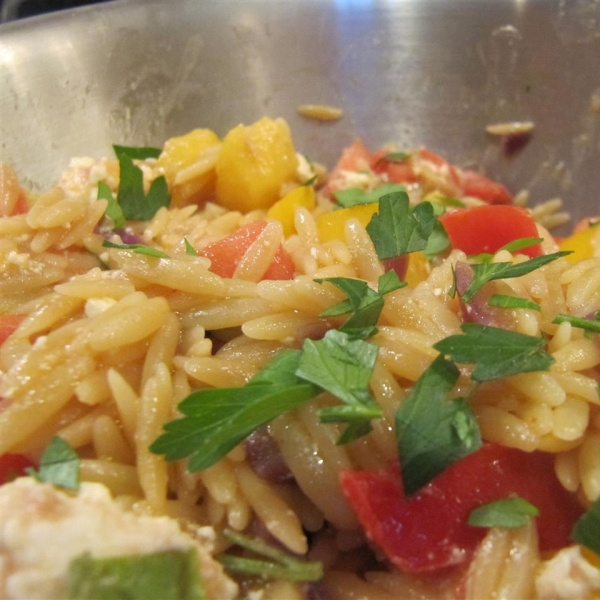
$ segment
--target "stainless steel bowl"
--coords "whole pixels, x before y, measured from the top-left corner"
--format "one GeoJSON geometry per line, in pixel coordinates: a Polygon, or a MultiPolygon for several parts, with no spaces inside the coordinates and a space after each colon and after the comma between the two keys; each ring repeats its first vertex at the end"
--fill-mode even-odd
{"type": "Polygon", "coordinates": [[[535,203],[559,195],[575,217],[600,212],[600,4],[595,0],[335,0],[121,0],[0,26],[0,120],[3,161],[12,162],[24,180],[35,186],[50,185],[72,156],[109,154],[111,144],[161,144],[166,138],[203,125],[222,133],[239,122],[249,123],[265,114],[287,118],[298,148],[312,158],[331,165],[342,147],[358,135],[372,148],[390,140],[409,147],[422,144],[464,166],[478,167],[516,191],[528,187],[535,203]],[[533,120],[535,131],[530,143],[511,160],[502,156],[499,140],[485,133],[487,123],[533,120]],[[346,115],[338,122],[323,123],[305,119],[296,112],[302,102],[342,106],[346,115]]]}

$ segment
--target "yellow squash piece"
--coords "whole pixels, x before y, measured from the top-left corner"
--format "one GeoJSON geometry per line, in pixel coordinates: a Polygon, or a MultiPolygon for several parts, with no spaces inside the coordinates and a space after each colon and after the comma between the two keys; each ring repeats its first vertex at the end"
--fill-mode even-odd
{"type": "Polygon", "coordinates": [[[164,173],[171,192],[173,206],[180,206],[194,202],[199,203],[204,201],[213,194],[216,176],[214,169],[220,146],[220,141],[218,137],[213,131],[206,129],[195,129],[185,135],[171,138],[165,143],[163,151],[157,160],[157,168],[164,173]]]}
{"type": "Polygon", "coordinates": [[[270,208],[280,197],[280,191],[283,184],[294,180],[298,161],[288,125],[284,120],[264,117],[250,126],[239,125],[228,132],[223,140],[223,144],[216,165],[217,180],[216,185],[216,197],[219,204],[231,210],[238,210],[245,213],[255,209],[270,208]]]}
{"type": "Polygon", "coordinates": [[[315,193],[313,187],[309,185],[302,185],[290,191],[280,200],[275,203],[269,210],[267,214],[267,218],[277,220],[281,222],[283,226],[285,236],[287,237],[295,233],[295,226],[294,221],[296,209],[302,207],[311,210],[315,207],[315,193]]]}

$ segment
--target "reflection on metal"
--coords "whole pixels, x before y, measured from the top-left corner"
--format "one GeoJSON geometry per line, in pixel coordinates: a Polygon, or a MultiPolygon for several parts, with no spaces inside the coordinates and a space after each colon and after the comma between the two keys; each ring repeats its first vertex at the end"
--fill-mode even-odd
{"type": "Polygon", "coordinates": [[[73,155],[100,155],[110,152],[111,144],[161,143],[168,137],[205,125],[221,134],[239,122],[251,122],[264,114],[288,119],[298,147],[309,156],[331,165],[342,147],[359,135],[371,148],[390,140],[404,146],[423,144],[465,166],[479,168],[504,181],[514,192],[529,186],[534,202],[561,195],[577,216],[597,209],[597,191],[600,187],[600,112],[592,110],[594,93],[600,90],[600,19],[589,15],[589,2],[553,0],[497,0],[490,2],[431,0],[358,1],[326,0],[202,0],[127,0],[107,3],[0,26],[0,116],[1,158],[14,163],[19,173],[40,185],[48,185],[73,155]],[[530,143],[511,160],[502,158],[498,138],[485,133],[489,123],[530,121],[536,125],[530,143]],[[343,108],[344,118],[327,122],[303,118],[296,110],[300,104],[322,104],[343,108]]]}

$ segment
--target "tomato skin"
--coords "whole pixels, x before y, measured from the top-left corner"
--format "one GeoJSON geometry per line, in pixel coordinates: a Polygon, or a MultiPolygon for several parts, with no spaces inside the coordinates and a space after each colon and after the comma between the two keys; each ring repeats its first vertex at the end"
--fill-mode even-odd
{"type": "Polygon", "coordinates": [[[478,172],[469,170],[460,171],[460,180],[463,193],[467,196],[472,196],[480,199],[490,204],[494,204],[509,205],[513,203],[513,197],[505,186],[486,177],[478,172]]]}
{"type": "MultiPolygon", "coordinates": [[[[266,221],[255,221],[249,223],[223,239],[208,245],[197,253],[200,255],[209,258],[211,262],[210,270],[220,276],[226,278],[232,277],[238,264],[245,253],[267,225],[266,221]]],[[[271,264],[263,276],[263,279],[286,280],[293,278],[295,267],[291,258],[284,248],[280,246],[271,264]]]]}
{"type": "Polygon", "coordinates": [[[24,455],[13,453],[6,453],[0,457],[0,485],[10,482],[17,477],[26,475],[26,469],[31,468],[36,466],[34,462],[24,455]]]}
{"type": "MultiPolygon", "coordinates": [[[[448,211],[439,218],[450,240],[452,248],[461,250],[470,256],[482,253],[494,253],[508,243],[521,238],[535,238],[539,237],[536,223],[530,213],[523,208],[510,205],[489,205],[484,205],[448,211]]],[[[543,253],[541,245],[537,244],[519,251],[531,258],[539,256],[543,253]]]]}
{"type": "Polygon", "coordinates": [[[400,569],[414,573],[422,573],[459,565],[468,561],[487,530],[483,528],[469,526],[467,520],[471,511],[480,505],[515,494],[527,499],[541,511],[537,521],[541,551],[555,551],[567,545],[572,527],[583,511],[569,493],[562,488],[554,473],[552,456],[545,453],[529,453],[495,444],[486,444],[481,449],[452,465],[409,499],[405,497],[398,463],[379,471],[344,471],[340,477],[343,491],[353,507],[368,537],[381,548],[389,560],[400,569]]]}
{"type": "Polygon", "coordinates": [[[25,318],[25,315],[17,314],[9,314],[5,315],[0,315],[0,345],[5,342],[7,338],[14,333],[14,332],[25,318]]]}

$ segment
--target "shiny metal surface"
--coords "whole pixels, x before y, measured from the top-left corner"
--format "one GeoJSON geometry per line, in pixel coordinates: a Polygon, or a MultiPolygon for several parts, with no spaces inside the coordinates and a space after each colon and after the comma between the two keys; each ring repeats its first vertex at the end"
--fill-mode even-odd
{"type": "Polygon", "coordinates": [[[287,118],[299,149],[311,158],[331,165],[340,149],[357,135],[372,147],[390,140],[406,146],[422,144],[464,166],[475,166],[504,181],[514,192],[528,186],[535,202],[560,194],[575,216],[600,212],[600,108],[593,109],[594,97],[600,105],[600,0],[416,0],[378,1],[276,0],[121,0],[0,26],[0,117],[2,160],[12,162],[23,178],[35,185],[49,185],[72,156],[107,154],[111,144],[161,144],[166,138],[203,125],[222,133],[239,122],[250,122],[265,114],[287,118]],[[500,156],[498,141],[485,133],[485,125],[495,121],[534,120],[534,138],[518,156],[508,161],[500,156]],[[327,103],[345,108],[345,118],[332,124],[302,119],[295,110],[300,103],[327,103]]]}

